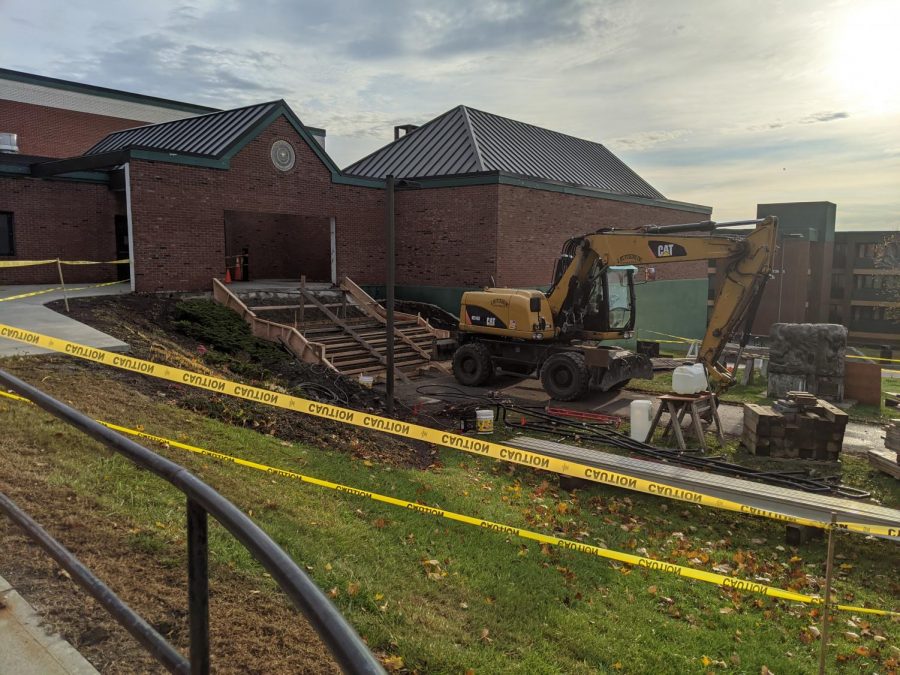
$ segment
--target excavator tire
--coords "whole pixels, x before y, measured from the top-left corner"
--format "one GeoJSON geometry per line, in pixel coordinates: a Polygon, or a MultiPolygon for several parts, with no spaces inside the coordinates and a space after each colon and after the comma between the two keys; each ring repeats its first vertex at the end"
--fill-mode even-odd
{"type": "Polygon", "coordinates": [[[466,386],[480,386],[486,383],[493,375],[494,369],[489,350],[483,345],[476,342],[469,342],[458,348],[453,357],[453,374],[459,383],[466,386]]]}
{"type": "Polygon", "coordinates": [[[590,372],[585,363],[584,355],[576,352],[562,352],[550,356],[544,364],[541,373],[541,380],[544,390],[554,399],[562,401],[573,401],[581,398],[589,391],[590,377],[590,372]]]}

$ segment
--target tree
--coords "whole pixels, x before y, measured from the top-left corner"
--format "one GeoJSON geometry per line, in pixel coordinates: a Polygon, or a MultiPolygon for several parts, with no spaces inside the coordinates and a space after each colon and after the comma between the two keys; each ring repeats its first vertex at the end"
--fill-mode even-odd
{"type": "Polygon", "coordinates": [[[885,236],[884,241],[876,246],[874,261],[875,267],[890,271],[882,279],[881,293],[888,303],[893,303],[886,308],[885,317],[893,321],[900,321],[900,233],[892,233],[885,236]]]}

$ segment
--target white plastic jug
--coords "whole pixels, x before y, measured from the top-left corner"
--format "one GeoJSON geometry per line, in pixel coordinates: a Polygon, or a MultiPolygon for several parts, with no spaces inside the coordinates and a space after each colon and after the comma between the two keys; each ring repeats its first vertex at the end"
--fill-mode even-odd
{"type": "Polygon", "coordinates": [[[693,364],[680,366],[676,368],[673,374],[672,381],[673,391],[677,394],[693,394],[704,391],[708,388],[708,383],[706,375],[705,366],[701,363],[695,363],[693,364]]]}
{"type": "Polygon", "coordinates": [[[649,431],[651,423],[651,417],[652,403],[648,400],[633,400],[630,404],[630,436],[632,439],[644,442],[649,431]]]}

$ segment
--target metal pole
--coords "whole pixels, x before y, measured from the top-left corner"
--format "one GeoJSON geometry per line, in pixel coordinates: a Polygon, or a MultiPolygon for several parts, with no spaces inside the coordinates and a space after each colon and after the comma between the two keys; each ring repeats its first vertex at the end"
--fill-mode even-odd
{"type": "Polygon", "coordinates": [[[386,299],[386,414],[391,417],[394,412],[394,316],[395,282],[395,213],[394,200],[395,180],[393,175],[388,175],[386,181],[386,199],[387,252],[386,299]]]}
{"type": "Polygon", "coordinates": [[[829,613],[831,598],[831,590],[833,574],[834,542],[834,532],[836,519],[836,515],[832,512],[831,519],[831,526],[828,531],[828,540],[826,570],[826,578],[825,593],[822,617],[821,640],[818,671],[819,675],[825,675],[825,664],[826,650],[829,634],[829,613]]]}
{"type": "Polygon", "coordinates": [[[781,246],[781,262],[779,270],[779,284],[778,301],[777,322],[781,323],[782,299],[782,294],[784,274],[785,272],[784,267],[785,245],[785,241],[783,237],[780,242],[781,246]]]}
{"type": "Polygon", "coordinates": [[[70,309],[65,286],[62,269],[61,262],[59,258],[55,261],[57,262],[58,272],[63,293],[66,312],[69,313],[70,309]]]}
{"type": "Polygon", "coordinates": [[[208,675],[210,670],[208,564],[208,530],[207,513],[201,505],[188,497],[187,504],[188,558],[188,591],[190,626],[190,658],[192,675],[208,675]]]}

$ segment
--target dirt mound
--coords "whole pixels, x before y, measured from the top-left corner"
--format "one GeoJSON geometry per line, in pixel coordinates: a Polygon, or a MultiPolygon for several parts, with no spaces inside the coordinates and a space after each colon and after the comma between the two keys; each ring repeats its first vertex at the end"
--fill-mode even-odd
{"type": "MultiPolygon", "coordinates": [[[[155,295],[130,295],[69,300],[72,317],[129,343],[133,356],[311,399],[378,414],[384,411],[384,397],[376,390],[364,388],[355,381],[319,365],[302,363],[276,345],[254,337],[246,324],[233,312],[209,300],[155,295]]],[[[139,390],[165,397],[175,404],[234,425],[250,428],[290,441],[339,450],[368,459],[423,468],[432,464],[437,451],[430,445],[401,439],[202,390],[117,370],[115,377],[124,379],[139,390]]],[[[71,360],[51,356],[51,362],[71,364],[71,360]]],[[[95,364],[78,362],[82,368],[107,368],[95,364]]],[[[50,305],[59,312],[64,308],[50,305]]]]}

